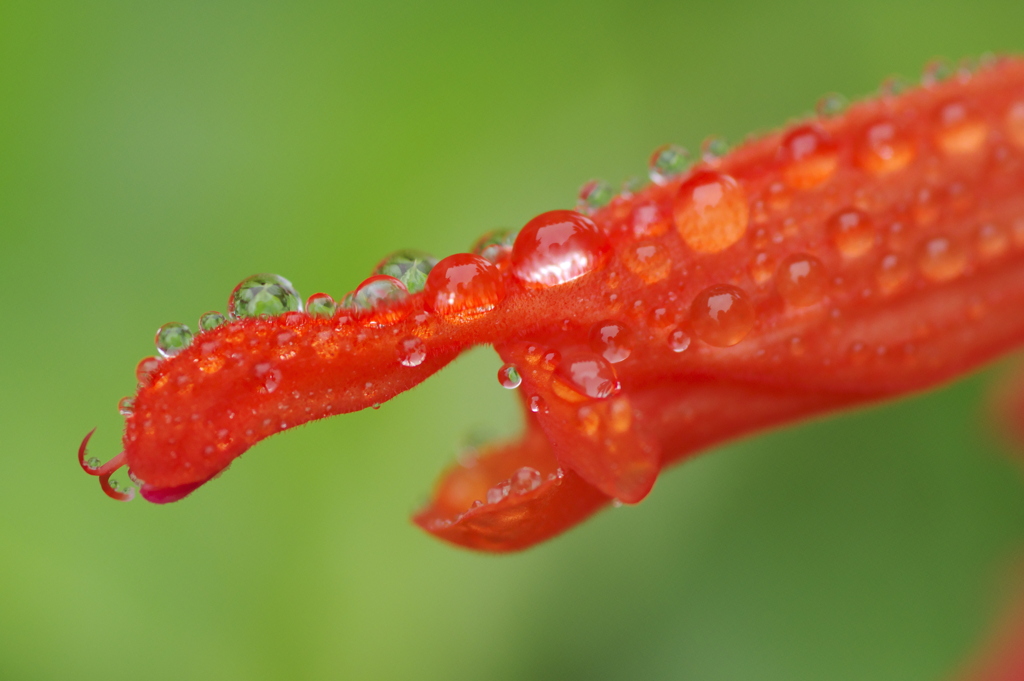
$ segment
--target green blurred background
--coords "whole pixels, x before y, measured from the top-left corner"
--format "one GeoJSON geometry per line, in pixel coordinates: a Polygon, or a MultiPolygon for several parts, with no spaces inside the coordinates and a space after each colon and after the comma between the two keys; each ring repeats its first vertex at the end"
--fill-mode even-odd
{"type": "Polygon", "coordinates": [[[744,441],[666,473],[643,505],[605,512],[567,535],[519,556],[491,557],[451,548],[418,531],[407,519],[470,433],[517,429],[517,408],[493,376],[500,363],[490,350],[475,351],[423,386],[375,410],[287,432],[258,446],[222,478],[179,505],[113,504],[78,467],[73,453],[85,431],[98,425],[92,452],[105,459],[118,451],[121,423],[115,402],[134,389],[133,371],[160,324],[221,308],[235,282],[260,270],[289,276],[303,294],[347,292],[390,250],[416,246],[442,255],[465,249],[482,231],[574,203],[576,187],[595,176],[618,182],[643,173],[650,150],[671,140],[694,147],[711,132],[734,140],[806,112],[828,90],[862,96],[893,72],[914,77],[928,58],[1024,50],[1024,4],[1001,2],[758,3],[481,2],[59,2],[0,0],[0,264],[8,282],[0,350],[0,679],[40,679],[691,679],[705,681],[934,681],[949,673],[981,637],[1000,601],[1000,583],[1024,544],[1024,489],[1014,467],[1003,458],[982,417],[994,371],[925,396],[744,441]]]}

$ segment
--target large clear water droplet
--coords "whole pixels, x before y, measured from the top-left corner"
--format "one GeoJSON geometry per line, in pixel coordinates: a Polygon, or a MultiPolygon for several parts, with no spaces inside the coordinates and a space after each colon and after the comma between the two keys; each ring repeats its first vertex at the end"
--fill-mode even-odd
{"type": "Polygon", "coordinates": [[[429,309],[439,316],[453,322],[467,322],[478,318],[493,310],[505,297],[505,283],[500,269],[490,261],[478,255],[464,253],[445,257],[431,272],[425,288],[426,302],[429,309]]]}
{"type": "Polygon", "coordinates": [[[188,326],[177,322],[172,322],[162,326],[157,330],[155,341],[158,352],[165,357],[170,357],[179,353],[188,347],[192,341],[193,335],[188,326]]]}
{"type": "Polygon", "coordinates": [[[541,288],[565,284],[604,266],[610,255],[611,247],[608,236],[587,217],[574,211],[554,210],[540,215],[532,219],[520,232],[514,244],[512,256],[512,274],[526,286],[532,288],[541,288]]]}
{"type": "Polygon", "coordinates": [[[432,269],[437,264],[438,260],[428,253],[412,249],[404,249],[391,254],[383,259],[376,267],[373,274],[392,276],[402,282],[410,294],[415,294],[422,290],[426,283],[427,277],[432,269]]]}
{"type": "Polygon", "coordinates": [[[728,347],[738,343],[752,330],[755,320],[755,311],[747,295],[740,288],[727,284],[723,284],[710,287],[699,294],[691,304],[691,325],[697,336],[707,344],[718,347],[728,347]]]}
{"type": "Polygon", "coordinates": [[[229,301],[228,308],[231,316],[238,318],[245,317],[276,316],[289,311],[302,311],[303,307],[302,300],[299,294],[288,280],[278,275],[265,273],[251,276],[240,282],[232,292],[229,301]]]}
{"type": "Polygon", "coordinates": [[[577,392],[588,397],[598,399],[606,398],[619,392],[620,386],[615,370],[609,362],[599,355],[584,351],[573,351],[563,356],[556,369],[556,376],[577,392]]]}

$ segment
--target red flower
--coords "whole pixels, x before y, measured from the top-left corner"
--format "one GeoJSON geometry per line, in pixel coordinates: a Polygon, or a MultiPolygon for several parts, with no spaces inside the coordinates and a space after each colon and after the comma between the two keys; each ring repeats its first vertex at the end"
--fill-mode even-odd
{"type": "Polygon", "coordinates": [[[181,325],[165,325],[157,338],[164,360],[145,359],[139,366],[139,391],[126,411],[124,453],[104,467],[82,465],[106,482],[113,467],[126,463],[141,485],[141,496],[158,503],[180,499],[223,470],[233,459],[270,434],[316,419],[375,406],[416,385],[474,344],[493,344],[504,362],[503,381],[518,388],[528,425],[518,442],[495,445],[447,472],[416,522],[433,534],[463,546],[492,551],[519,550],[559,533],[611,502],[638,503],[648,494],[661,468],[724,440],[812,415],[915,391],[952,379],[1024,341],[1024,60],[1003,59],[971,74],[859,103],[840,116],[816,120],[745,144],[724,157],[709,149],[698,167],[686,170],[682,151],[669,146],[652,157],[654,185],[612,197],[597,182],[584,195],[582,212],[551,211],[531,220],[513,241],[503,233],[486,236],[475,250],[440,261],[410,251],[390,257],[340,305],[320,293],[304,309],[290,282],[270,274],[249,278],[231,293],[228,320],[207,315],[197,336],[181,325]]]}

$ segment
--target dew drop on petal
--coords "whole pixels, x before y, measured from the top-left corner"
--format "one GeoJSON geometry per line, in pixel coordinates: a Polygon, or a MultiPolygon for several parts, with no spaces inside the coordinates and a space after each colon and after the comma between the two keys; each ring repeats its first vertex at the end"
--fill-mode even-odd
{"type": "Polygon", "coordinates": [[[137,381],[141,384],[148,384],[153,374],[160,365],[160,359],[153,357],[148,357],[140,360],[136,368],[136,375],[137,381]]]}
{"type": "Polygon", "coordinates": [[[846,97],[839,93],[829,93],[820,98],[817,103],[815,109],[817,114],[823,118],[833,118],[842,114],[847,108],[849,103],[846,97]]]}
{"type": "Polygon", "coordinates": [[[884,295],[891,295],[904,286],[911,276],[911,266],[905,257],[892,253],[884,256],[879,263],[876,273],[876,282],[880,292],[884,295]]]}
{"type": "Polygon", "coordinates": [[[876,235],[873,221],[863,212],[853,208],[849,208],[839,211],[828,220],[827,229],[830,236],[838,251],[846,258],[857,258],[864,255],[870,251],[874,245],[876,235]]]}
{"type": "Polygon", "coordinates": [[[332,318],[337,310],[337,305],[331,296],[325,293],[316,293],[309,297],[305,305],[306,312],[310,317],[319,318],[332,318]]]}
{"type": "Polygon", "coordinates": [[[669,144],[658,148],[652,154],[649,160],[649,175],[652,182],[661,185],[666,184],[682,174],[689,168],[691,161],[691,156],[688,150],[678,145],[669,144]]]}
{"type": "Polygon", "coordinates": [[[135,404],[135,397],[127,396],[121,399],[118,404],[118,410],[121,415],[126,416],[132,415],[135,404]]]}
{"type": "Polygon", "coordinates": [[[729,151],[729,144],[723,137],[717,136],[710,136],[703,141],[701,145],[701,157],[704,162],[710,165],[717,165],[721,160],[729,151]]]}
{"type": "Polygon", "coordinates": [[[800,253],[791,255],[784,259],[780,264],[775,279],[776,288],[784,300],[793,306],[800,307],[812,305],[820,301],[824,294],[827,283],[826,271],[821,261],[812,255],[800,253]]]}
{"type": "Polygon", "coordinates": [[[933,87],[951,78],[954,74],[955,70],[951,62],[943,58],[937,58],[929,61],[922,70],[921,83],[924,87],[928,88],[933,87]]]}
{"type": "Polygon", "coordinates": [[[701,292],[694,300],[691,306],[691,326],[696,335],[707,344],[718,347],[727,347],[740,343],[753,327],[755,319],[754,309],[746,294],[740,288],[727,284],[723,284],[710,287],[701,292]]]}
{"type": "Polygon", "coordinates": [[[165,357],[170,357],[176,355],[188,347],[192,341],[193,335],[188,326],[177,322],[171,322],[160,327],[156,334],[155,341],[158,352],[165,357]]]}
{"type": "Polygon", "coordinates": [[[268,393],[273,393],[280,385],[282,377],[282,371],[267,362],[255,365],[254,370],[255,374],[262,382],[263,389],[268,393]]]}
{"type": "Polygon", "coordinates": [[[516,389],[521,385],[522,379],[518,369],[512,364],[505,364],[498,370],[498,379],[500,384],[507,389],[516,389]]]}
{"type": "Polygon", "coordinates": [[[748,272],[755,284],[760,285],[765,283],[771,279],[775,271],[775,266],[774,261],[766,252],[757,252],[748,265],[748,272]]]}
{"type": "Polygon", "coordinates": [[[540,487],[543,479],[541,473],[532,467],[525,466],[518,469],[512,476],[510,482],[510,493],[514,495],[521,495],[526,494],[540,487]]]}
{"type": "Polygon", "coordinates": [[[879,87],[879,94],[884,98],[890,98],[897,97],[910,89],[911,85],[906,79],[901,76],[895,75],[887,77],[883,80],[879,87]]]}
{"type": "Polygon", "coordinates": [[[486,504],[496,504],[502,501],[508,494],[510,490],[510,484],[503,483],[492,487],[486,491],[486,504]]]}
{"type": "Polygon", "coordinates": [[[783,178],[789,187],[799,190],[808,190],[820,185],[833,176],[838,164],[838,149],[836,144],[821,126],[810,124],[794,128],[783,137],[779,151],[779,159],[782,164],[783,178]]]}
{"type": "Polygon", "coordinates": [[[684,352],[690,347],[691,341],[690,336],[684,331],[680,329],[675,329],[668,335],[668,344],[671,350],[675,353],[680,353],[684,352]]]}
{"type": "Polygon", "coordinates": [[[938,236],[930,239],[923,243],[918,254],[918,266],[923,276],[933,282],[944,282],[958,277],[965,269],[967,262],[966,252],[956,243],[946,236],[938,236]]]}
{"type": "Polygon", "coordinates": [[[544,288],[568,283],[604,266],[610,254],[611,247],[608,237],[587,217],[574,211],[557,210],[544,213],[534,218],[526,224],[517,236],[513,249],[511,263],[513,276],[529,288],[544,288]]]}
{"type": "Polygon", "coordinates": [[[633,210],[631,218],[631,225],[634,236],[640,239],[657,237],[666,233],[670,226],[670,220],[658,202],[651,201],[638,204],[633,210]]]}
{"type": "Polygon", "coordinates": [[[407,336],[399,341],[398,345],[399,357],[399,361],[403,366],[410,367],[414,367],[418,366],[424,362],[427,354],[425,343],[419,338],[415,336],[407,336]]]}
{"type": "Polygon", "coordinates": [[[302,298],[288,280],[275,274],[257,274],[247,278],[238,284],[232,292],[228,302],[228,309],[232,317],[238,318],[247,317],[276,316],[289,311],[302,311],[302,298]]]}
{"type": "Polygon", "coordinates": [[[749,218],[749,209],[745,190],[730,176],[714,171],[704,170],[696,173],[682,183],[676,196],[674,207],[674,219],[677,230],[689,247],[701,253],[715,253],[723,250],[739,241],[745,233],[749,218]]]}
{"type": "Polygon", "coordinates": [[[659,282],[667,278],[670,274],[672,263],[668,250],[664,245],[655,241],[643,241],[643,242],[627,244],[621,253],[622,260],[630,271],[646,283],[651,284],[659,282]]]}
{"type": "Polygon", "coordinates": [[[393,253],[384,258],[373,271],[373,275],[384,275],[396,278],[403,283],[408,293],[415,294],[424,289],[428,275],[439,260],[427,253],[412,249],[405,249],[393,253]]]}
{"type": "Polygon", "coordinates": [[[868,172],[879,176],[898,171],[909,165],[916,155],[916,148],[912,139],[892,121],[882,120],[869,125],[864,131],[857,149],[856,157],[859,166],[868,172]]]}
{"type": "Polygon", "coordinates": [[[603,399],[615,394],[620,390],[620,385],[615,371],[611,364],[599,355],[584,351],[567,352],[560,360],[555,370],[555,375],[569,387],[584,396],[597,399],[603,399]]]}
{"type": "Polygon", "coordinates": [[[511,253],[517,232],[507,227],[488,231],[475,242],[470,252],[480,256],[493,263],[497,263],[506,259],[511,253]]]}
{"type": "Polygon", "coordinates": [[[614,191],[608,183],[602,180],[591,180],[583,185],[580,190],[578,196],[580,209],[587,212],[592,212],[609,204],[614,196],[614,191]]]}
{"type": "Polygon", "coordinates": [[[427,280],[425,294],[427,307],[440,317],[450,321],[461,322],[474,320],[492,311],[504,299],[506,292],[502,272],[492,262],[479,255],[464,253],[446,257],[435,266],[427,280]]]}
{"type": "Polygon", "coordinates": [[[591,348],[610,363],[615,364],[627,360],[633,350],[633,334],[625,324],[612,320],[606,320],[597,323],[591,328],[589,339],[591,348]]]}
{"type": "Polygon", "coordinates": [[[542,397],[538,395],[532,395],[529,399],[529,408],[532,413],[548,413],[548,409],[546,403],[542,397]]]}
{"type": "Polygon", "coordinates": [[[971,154],[982,148],[988,136],[988,125],[972,108],[962,101],[956,100],[943,104],[937,111],[934,138],[936,145],[947,155],[953,156],[971,154]]]}
{"type": "Polygon", "coordinates": [[[979,255],[985,259],[994,259],[1000,257],[1008,250],[1010,241],[1009,236],[1005,231],[995,224],[989,223],[985,223],[978,229],[977,236],[977,247],[979,255]]]}
{"type": "Polygon", "coordinates": [[[226,323],[227,320],[225,316],[216,311],[210,311],[203,314],[199,319],[199,329],[202,331],[209,331],[219,327],[226,323]]]}

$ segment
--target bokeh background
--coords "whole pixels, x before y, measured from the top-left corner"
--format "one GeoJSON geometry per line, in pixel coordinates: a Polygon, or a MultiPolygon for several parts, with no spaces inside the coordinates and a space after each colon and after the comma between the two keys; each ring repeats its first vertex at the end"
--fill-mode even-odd
{"type": "Polygon", "coordinates": [[[541,210],[573,206],[577,187],[595,176],[616,182],[643,173],[648,152],[667,141],[695,147],[712,132],[733,140],[805,113],[829,90],[862,97],[893,72],[915,78],[926,59],[1024,50],[1024,4],[1000,1],[635,3],[631,2],[254,2],[170,0],[147,2],[0,0],[0,265],[6,281],[0,355],[0,678],[16,680],[529,679],[691,679],[705,681],[937,681],[950,673],[983,635],[1004,596],[1004,577],[1024,549],[1024,485],[986,428],[986,395],[1000,368],[927,395],[734,443],[664,475],[643,505],[605,512],[567,535],[519,556],[491,557],[449,548],[422,533],[407,520],[456,451],[482,432],[511,433],[519,423],[512,396],[498,386],[493,351],[481,349],[383,408],[304,427],[263,442],[221,478],[179,505],[114,504],[76,466],[74,452],[85,431],[98,425],[92,452],[105,459],[118,451],[121,423],[115,403],[134,389],[133,371],[160,324],[222,308],[233,284],[256,271],[283,273],[304,293],[349,291],[390,250],[415,246],[441,255],[463,250],[487,228],[520,225],[541,210]]]}

